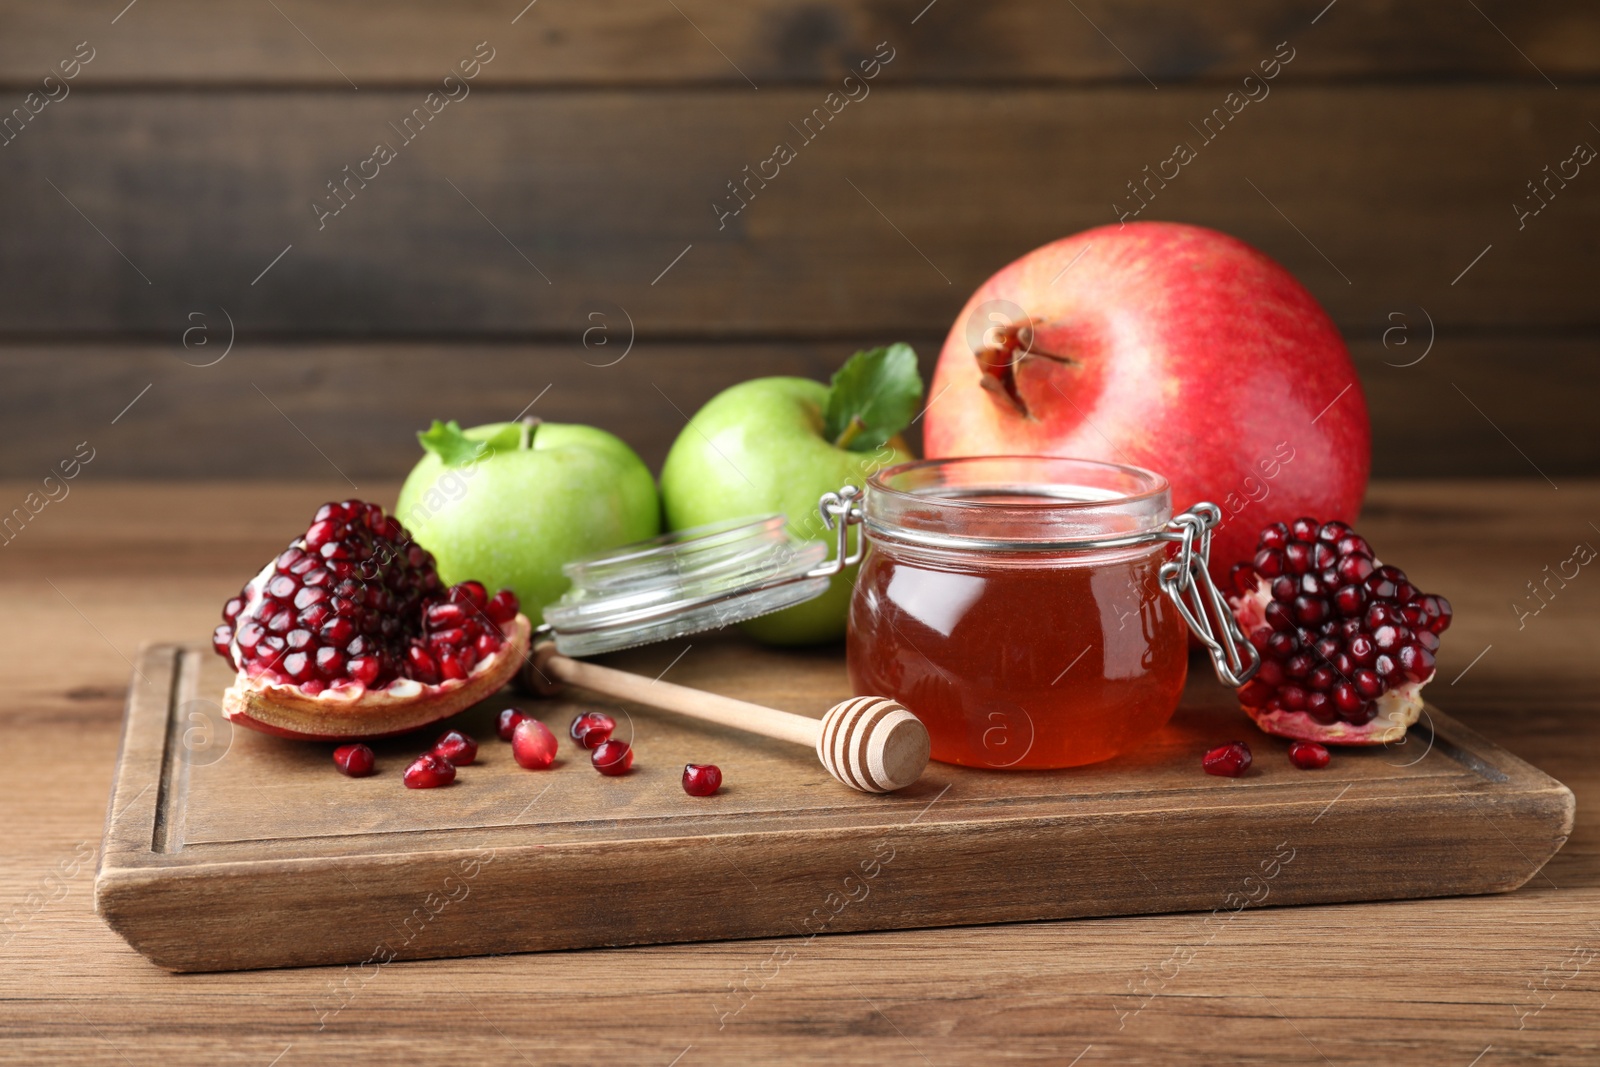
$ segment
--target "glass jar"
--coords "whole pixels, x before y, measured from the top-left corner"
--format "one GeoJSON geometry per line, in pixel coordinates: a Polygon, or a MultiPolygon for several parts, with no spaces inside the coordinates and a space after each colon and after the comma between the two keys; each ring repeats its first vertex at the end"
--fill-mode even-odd
{"type": "Polygon", "coordinates": [[[980,457],[907,463],[872,476],[861,506],[868,544],[851,603],[847,649],[849,674],[855,693],[887,696],[910,708],[927,726],[936,760],[976,767],[1017,769],[1070,767],[1106,760],[1134,746],[1167,723],[1178,705],[1187,674],[1188,635],[1178,602],[1163,593],[1161,570],[1172,555],[1170,490],[1166,479],[1150,471],[1106,463],[1050,457],[980,457]]]}
{"type": "Polygon", "coordinates": [[[925,722],[936,760],[995,769],[1060,768],[1102,761],[1125,751],[1164,725],[1177,707],[1187,672],[1188,634],[1209,650],[1218,677],[1235,688],[1250,678],[1260,662],[1206,571],[1211,535],[1222,510],[1205,502],[1173,517],[1168,482],[1156,473],[1129,466],[1051,457],[981,457],[907,463],[870,477],[864,494],[852,485],[821,496],[818,515],[834,537],[833,549],[795,534],[782,516],[764,516],[674,533],[564,565],[573,587],[547,608],[536,635],[569,656],[592,655],[741,622],[817,596],[853,564],[861,563],[850,607],[846,657],[856,694],[893,698],[925,722]],[[852,553],[850,526],[865,525],[852,553]]]}

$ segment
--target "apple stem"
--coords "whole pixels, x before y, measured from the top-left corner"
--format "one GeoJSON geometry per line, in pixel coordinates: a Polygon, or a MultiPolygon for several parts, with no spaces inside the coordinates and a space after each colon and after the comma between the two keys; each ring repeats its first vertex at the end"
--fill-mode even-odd
{"type": "Polygon", "coordinates": [[[833,442],[834,447],[845,449],[866,427],[864,420],[858,415],[852,417],[842,432],[833,442]]]}
{"type": "Polygon", "coordinates": [[[521,419],[521,433],[519,446],[520,450],[529,450],[532,446],[533,435],[542,420],[537,417],[528,416],[521,419]]]}

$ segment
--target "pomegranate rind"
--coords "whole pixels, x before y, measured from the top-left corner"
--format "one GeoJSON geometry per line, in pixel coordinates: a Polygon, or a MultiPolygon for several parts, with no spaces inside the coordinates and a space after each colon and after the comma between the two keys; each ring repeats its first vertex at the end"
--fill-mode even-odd
{"type": "Polygon", "coordinates": [[[514,677],[527,658],[532,626],[526,615],[519,614],[505,629],[503,646],[477,663],[467,677],[429,685],[410,679],[399,679],[382,689],[370,690],[358,684],[339,686],[310,696],[294,685],[270,682],[239,672],[232,686],[223,693],[222,708],[224,717],[234,724],[277,736],[299,740],[332,741],[380,738],[404,733],[441,721],[495,694],[514,677]]]}
{"type": "Polygon", "coordinates": [[[1358,726],[1344,721],[1327,724],[1319,722],[1303,711],[1259,709],[1241,705],[1256,725],[1266,733],[1293,740],[1315,741],[1327,745],[1350,746],[1376,746],[1395,742],[1404,737],[1409,727],[1418,721],[1425,703],[1419,691],[1434,676],[1430,674],[1424,681],[1406,683],[1377,697],[1377,715],[1369,722],[1358,726]]]}

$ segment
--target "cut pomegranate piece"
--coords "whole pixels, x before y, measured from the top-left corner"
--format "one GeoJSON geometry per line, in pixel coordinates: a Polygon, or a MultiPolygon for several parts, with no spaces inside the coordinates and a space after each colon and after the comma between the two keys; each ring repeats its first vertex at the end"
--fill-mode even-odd
{"type": "Polygon", "coordinates": [[[477,741],[460,731],[451,729],[445,732],[436,742],[432,751],[448,760],[456,767],[471,765],[474,761],[478,748],[477,741]]]}
{"type": "Polygon", "coordinates": [[[349,500],[321,506],[308,529],[224,605],[223,624],[213,633],[213,646],[239,673],[223,699],[223,713],[232,722],[284,737],[320,740],[382,737],[409,731],[452,715],[500,690],[526,658],[531,624],[515,611],[503,621],[487,611],[492,604],[502,617],[517,601],[508,589],[491,600],[479,582],[466,582],[446,590],[436,572],[432,556],[414,542],[404,528],[375,504],[349,500]]]}
{"type": "Polygon", "coordinates": [[[1289,746],[1288,753],[1289,760],[1295,767],[1306,770],[1326,768],[1330,761],[1330,754],[1327,748],[1321,744],[1313,741],[1295,741],[1289,746]]]}
{"type": "Polygon", "coordinates": [[[620,776],[628,773],[633,761],[633,752],[628,743],[620,740],[607,740],[594,749],[591,755],[591,763],[601,774],[609,776],[620,776]]]}
{"type": "Polygon", "coordinates": [[[497,721],[497,734],[501,740],[511,741],[516,726],[531,717],[519,709],[513,708],[507,708],[500,712],[497,721]]]}
{"type": "Polygon", "coordinates": [[[686,764],[682,776],[682,785],[685,792],[691,796],[704,797],[716,793],[722,784],[722,775],[720,769],[715,765],[686,764]]]}
{"type": "Polygon", "coordinates": [[[415,789],[434,788],[449,785],[454,781],[456,774],[456,767],[443,757],[433,752],[428,752],[419,756],[404,772],[403,780],[406,787],[415,789]]]}
{"type": "Polygon", "coordinates": [[[511,740],[514,759],[524,769],[536,770],[549,768],[557,756],[557,741],[553,733],[542,722],[528,717],[514,728],[511,740]]]}
{"type": "Polygon", "coordinates": [[[1206,773],[1219,776],[1238,777],[1244,774],[1251,766],[1253,759],[1251,751],[1246,743],[1239,741],[1233,741],[1208,751],[1202,758],[1202,766],[1206,773]]]}
{"type": "Polygon", "coordinates": [[[1380,563],[1367,541],[1344,524],[1301,518],[1289,524],[1275,523],[1262,531],[1254,562],[1237,565],[1231,573],[1235,594],[1228,599],[1239,625],[1262,655],[1259,673],[1239,691],[1240,704],[1261,729],[1274,735],[1326,744],[1375,745],[1398,740],[1419,717],[1423,704],[1420,691],[1433,677],[1440,634],[1449,626],[1453,614],[1446,598],[1420,592],[1399,568],[1380,563]],[[1305,570],[1285,578],[1293,560],[1305,561],[1305,570]]]}
{"type": "Polygon", "coordinates": [[[333,751],[333,760],[340,771],[349,777],[363,777],[372,774],[375,768],[375,756],[373,750],[366,745],[357,743],[338,747],[333,751]]]}
{"type": "Polygon", "coordinates": [[[575,717],[569,727],[569,734],[578,744],[587,749],[595,749],[608,740],[616,726],[615,720],[610,716],[600,712],[583,712],[575,717]]]}

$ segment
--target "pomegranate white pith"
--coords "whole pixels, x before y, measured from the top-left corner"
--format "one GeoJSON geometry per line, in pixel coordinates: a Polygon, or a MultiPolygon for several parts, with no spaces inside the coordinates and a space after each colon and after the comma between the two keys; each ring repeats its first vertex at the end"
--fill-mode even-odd
{"type": "Polygon", "coordinates": [[[1439,635],[1449,626],[1453,612],[1446,598],[1420,592],[1399,569],[1378,562],[1367,542],[1343,523],[1300,518],[1290,524],[1274,523],[1263,530],[1252,562],[1235,565],[1231,574],[1235,595],[1228,597],[1235,617],[1262,657],[1256,676],[1238,691],[1241,705],[1262,730],[1282,737],[1345,745],[1377,745],[1399,740],[1424,708],[1420,690],[1434,677],[1439,635]]]}
{"type": "Polygon", "coordinates": [[[239,670],[234,683],[224,694],[223,712],[231,721],[280,736],[320,740],[371,738],[406,732],[450,716],[495,693],[515,674],[527,655],[531,626],[508,589],[490,598],[481,584],[469,581],[444,589],[429,554],[377,505],[351,500],[322,506],[307,531],[264,568],[227,605],[213,639],[215,650],[239,670]]]}

